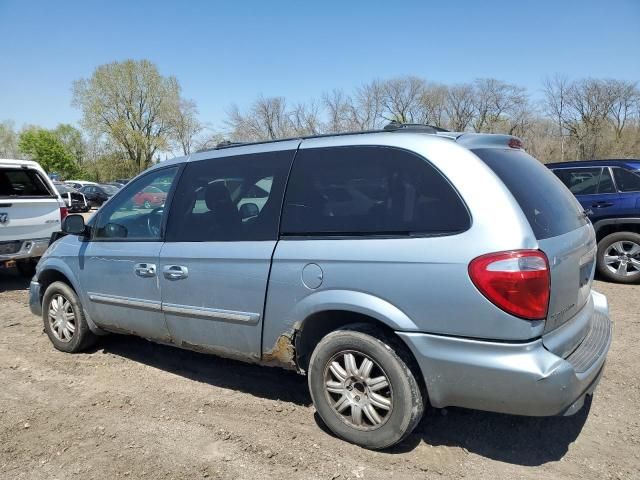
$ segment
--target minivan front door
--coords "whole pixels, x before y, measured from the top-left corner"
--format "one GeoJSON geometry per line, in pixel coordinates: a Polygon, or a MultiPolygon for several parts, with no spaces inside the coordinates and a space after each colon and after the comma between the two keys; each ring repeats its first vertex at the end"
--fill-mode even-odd
{"type": "Polygon", "coordinates": [[[80,280],[87,298],[84,303],[90,316],[95,323],[108,330],[134,334],[163,342],[170,342],[170,337],[161,309],[161,299],[158,272],[159,255],[162,245],[162,233],[164,214],[164,205],[148,209],[133,205],[133,198],[149,185],[171,187],[179,167],[171,167],[153,171],[129,184],[110,202],[98,212],[96,220],[91,228],[91,240],[85,243],[79,258],[80,280]]]}
{"type": "Polygon", "coordinates": [[[290,141],[261,147],[261,153],[250,153],[253,149],[240,147],[195,155],[187,165],[178,184],[168,221],[166,241],[160,254],[159,270],[163,311],[173,341],[181,347],[247,360],[259,360],[261,356],[261,337],[264,305],[272,257],[278,237],[278,224],[287,176],[299,141],[290,141]]]}

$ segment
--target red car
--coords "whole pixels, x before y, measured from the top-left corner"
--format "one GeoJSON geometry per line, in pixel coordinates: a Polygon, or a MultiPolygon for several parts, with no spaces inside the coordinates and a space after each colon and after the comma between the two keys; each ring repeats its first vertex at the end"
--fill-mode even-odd
{"type": "Polygon", "coordinates": [[[135,207],[148,209],[158,207],[164,205],[167,194],[158,188],[153,186],[148,186],[141,191],[137,193],[133,198],[133,203],[135,207]]]}

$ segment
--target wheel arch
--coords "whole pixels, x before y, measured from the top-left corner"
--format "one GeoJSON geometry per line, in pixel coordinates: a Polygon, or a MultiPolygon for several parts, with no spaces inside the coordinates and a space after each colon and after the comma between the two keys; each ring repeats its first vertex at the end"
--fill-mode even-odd
{"type": "Polygon", "coordinates": [[[623,232],[627,231],[640,234],[640,218],[610,218],[596,221],[593,225],[596,233],[596,239],[598,243],[607,236],[613,233],[623,232]]]}
{"type": "MultiPolygon", "coordinates": [[[[45,267],[41,268],[38,272],[37,276],[37,280],[40,285],[40,304],[42,304],[43,298],[47,288],[54,282],[59,281],[68,285],[75,293],[79,297],[81,302],[84,300],[81,289],[79,287],[77,280],[69,266],[62,262],[59,262],[52,259],[54,261],[48,261],[45,267]]],[[[86,308],[83,308],[84,316],[91,331],[97,335],[104,335],[107,333],[95,324],[88,313],[86,308]]]]}
{"type": "Polygon", "coordinates": [[[279,323],[277,333],[273,330],[265,331],[266,349],[263,353],[263,362],[274,363],[306,372],[311,353],[322,337],[331,332],[352,323],[364,323],[374,326],[387,335],[397,338],[394,331],[420,331],[415,323],[399,308],[383,299],[363,292],[344,290],[322,290],[308,295],[295,305],[292,311],[295,312],[295,318],[289,320],[284,327],[279,323]]]}

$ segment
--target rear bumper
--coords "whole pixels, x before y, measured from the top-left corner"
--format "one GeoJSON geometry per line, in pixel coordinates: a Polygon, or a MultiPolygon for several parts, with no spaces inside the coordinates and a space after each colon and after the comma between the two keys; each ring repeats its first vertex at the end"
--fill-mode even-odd
{"type": "Polygon", "coordinates": [[[10,260],[14,260],[37,257],[41,257],[48,248],[50,239],[48,238],[39,238],[35,239],[21,240],[21,244],[17,250],[13,253],[0,254],[0,262],[4,262],[10,260]]]}
{"type": "Polygon", "coordinates": [[[593,393],[600,379],[611,341],[611,327],[606,300],[602,295],[594,294],[595,306],[588,333],[577,349],[565,358],[559,357],[545,348],[541,339],[523,343],[501,343],[443,336],[402,332],[398,333],[415,355],[423,374],[431,403],[436,407],[456,406],[502,413],[535,416],[569,415],[575,413],[582,407],[585,397],[593,393]]]}

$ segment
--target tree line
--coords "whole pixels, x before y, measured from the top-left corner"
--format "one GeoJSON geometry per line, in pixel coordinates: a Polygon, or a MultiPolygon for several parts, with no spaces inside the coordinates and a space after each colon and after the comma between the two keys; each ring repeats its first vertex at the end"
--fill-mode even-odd
{"type": "Polygon", "coordinates": [[[230,105],[221,129],[215,130],[200,119],[196,103],[182,96],[180,84],[175,77],[161,75],[156,65],[147,60],[128,60],[98,66],[90,77],[73,82],[72,105],[82,113],[79,128],[64,123],[51,130],[29,125],[17,131],[11,121],[0,122],[0,157],[36,159],[50,172],[57,172],[66,178],[81,176],[99,181],[132,176],[159,160],[160,155],[187,154],[214,146],[223,139],[234,141],[257,141],[318,134],[379,129],[391,121],[428,124],[458,132],[506,133],[522,138],[528,151],[544,162],[595,158],[640,157],[640,90],[636,81],[590,78],[573,80],[558,75],[546,78],[535,98],[524,87],[492,78],[481,78],[465,83],[447,85],[412,76],[370,81],[350,91],[335,89],[303,102],[290,102],[284,97],[258,97],[246,108],[230,105]]]}

